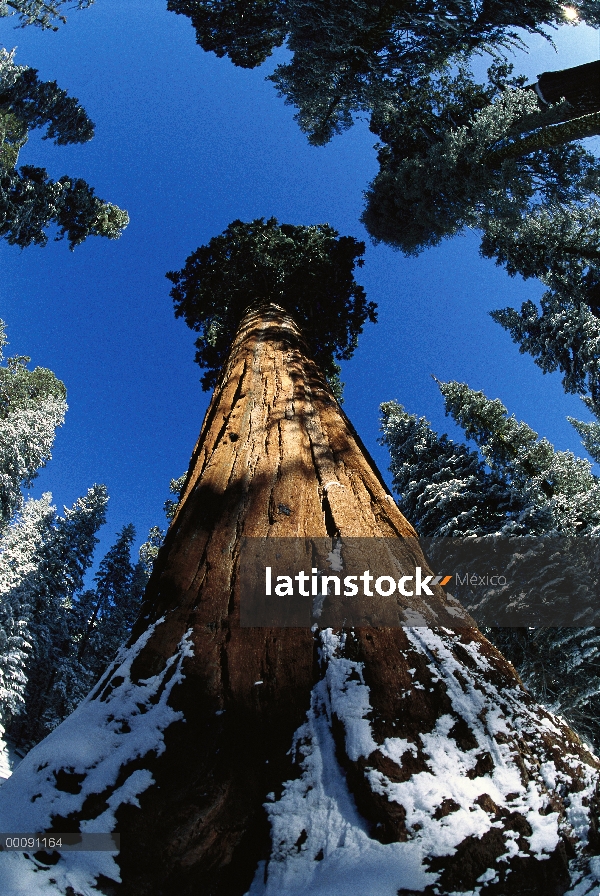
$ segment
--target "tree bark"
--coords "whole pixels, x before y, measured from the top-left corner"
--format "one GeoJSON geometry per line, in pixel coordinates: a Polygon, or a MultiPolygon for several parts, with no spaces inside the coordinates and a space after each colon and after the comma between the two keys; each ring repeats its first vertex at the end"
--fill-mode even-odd
{"type": "Polygon", "coordinates": [[[598,111],[600,107],[600,62],[599,60],[561,70],[541,73],[538,77],[536,91],[542,100],[548,104],[553,104],[565,99],[580,114],[585,112],[598,111]]]}
{"type": "MultiPolygon", "coordinates": [[[[118,874],[111,862],[94,865],[99,892],[124,896],[242,896],[252,886],[252,894],[306,894],[330,880],[319,892],[335,894],[336,868],[364,883],[364,892],[378,892],[383,873],[392,894],[470,892],[508,896],[563,894],[567,888],[569,857],[585,872],[587,856],[598,849],[596,813],[598,763],[565,725],[534,704],[511,667],[460,612],[455,629],[361,627],[344,632],[240,627],[239,551],[243,537],[382,537],[405,544],[407,563],[427,563],[415,546],[415,532],[397,508],[374,465],[314,363],[294,322],[281,308],[271,305],[249,311],[240,327],[206,415],[177,512],[157,561],[131,642],[80,709],[31,753],[0,791],[0,825],[4,831],[25,825],[63,830],[106,829],[114,819],[122,837],[118,874]]],[[[66,851],[45,870],[39,858],[36,881],[57,880],[58,892],[80,893],[83,872],[66,851]]],[[[33,873],[34,859],[0,853],[11,896],[10,873],[33,873]]],[[[439,586],[431,603],[443,609],[449,602],[439,586]]]]}

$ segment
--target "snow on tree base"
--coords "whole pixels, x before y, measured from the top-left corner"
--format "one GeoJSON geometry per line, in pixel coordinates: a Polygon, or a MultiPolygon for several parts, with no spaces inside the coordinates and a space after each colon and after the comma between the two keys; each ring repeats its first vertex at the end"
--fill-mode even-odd
{"type": "Polygon", "coordinates": [[[598,792],[598,766],[562,721],[539,708],[519,686],[508,688],[494,685],[494,669],[476,642],[467,643],[456,633],[419,628],[406,631],[408,659],[414,660],[412,687],[403,695],[408,702],[441,686],[450,699],[449,711],[439,715],[432,731],[411,737],[387,737],[379,744],[373,737],[374,712],[365,678],[365,664],[344,657],[351,636],[321,633],[325,677],[314,687],[307,720],[296,733],[292,749],[300,776],[285,783],[280,799],[271,794],[265,806],[271,823],[272,850],[268,863],[262,862],[247,896],[301,896],[346,896],[351,891],[377,896],[462,893],[499,894],[533,892],[590,894],[600,878],[600,860],[592,856],[600,844],[589,842],[597,828],[590,812],[598,792]],[[380,822],[374,822],[377,797],[388,804],[380,822]],[[389,802],[396,805],[396,831],[389,831],[389,802]],[[359,775],[372,793],[360,792],[359,775]],[[528,886],[533,876],[537,882],[532,890],[528,886]],[[465,663],[464,650],[472,661],[465,663]]]}
{"type": "MultiPolygon", "coordinates": [[[[130,649],[124,649],[92,692],[73,714],[30,752],[0,790],[0,830],[5,833],[63,832],[106,833],[115,830],[117,808],[126,803],[138,805],[138,796],[153,783],[152,774],[138,761],[164,751],[163,732],[182,716],[167,705],[171,690],[183,677],[182,660],[191,653],[188,637],[184,637],[160,674],[138,682],[131,681],[131,665],[157,626],[151,626],[130,649]],[[88,810],[90,803],[103,807],[100,813],[88,810]]],[[[88,896],[99,892],[96,886],[102,879],[120,883],[120,873],[114,854],[106,852],[66,852],[51,855],[53,864],[35,855],[12,852],[0,853],[0,873],[2,896],[47,896],[67,893],[88,896]]]]}
{"type": "MultiPolygon", "coordinates": [[[[309,709],[290,746],[297,775],[283,783],[278,793],[265,794],[265,808],[271,827],[270,856],[260,863],[247,896],[346,896],[350,892],[381,896],[447,896],[460,893],[481,896],[585,896],[596,892],[600,874],[598,822],[600,764],[563,722],[539,707],[523,689],[503,657],[475,630],[422,629],[359,629],[336,635],[330,628],[318,634],[321,676],[312,689],[309,709]]],[[[156,778],[151,771],[157,756],[167,757],[165,730],[183,716],[172,707],[174,685],[184,683],[183,660],[193,655],[188,632],[160,674],[137,681],[131,667],[157,626],[153,626],[128,650],[123,651],[101,682],[73,715],[31,751],[0,790],[0,828],[3,832],[72,831],[103,833],[118,829],[119,809],[128,804],[142,814],[156,778]]],[[[104,852],[57,852],[53,856],[0,853],[1,896],[93,896],[108,892],[136,893],[127,880],[121,885],[120,856],[104,852]]],[[[149,883],[142,892],[165,892],[149,883]]],[[[245,761],[243,743],[236,762],[245,761]]],[[[124,837],[122,859],[128,862],[124,837]]]]}

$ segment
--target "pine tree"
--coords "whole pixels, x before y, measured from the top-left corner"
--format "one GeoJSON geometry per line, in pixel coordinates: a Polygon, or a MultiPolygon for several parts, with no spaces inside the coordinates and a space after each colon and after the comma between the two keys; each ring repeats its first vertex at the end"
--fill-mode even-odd
{"type": "MultiPolygon", "coordinates": [[[[85,698],[129,636],[141,605],[142,598],[151,570],[145,554],[148,544],[141,546],[139,561],[133,566],[129,550],[135,537],[134,528],[131,524],[124,527],[115,544],[103,559],[95,576],[95,587],[65,599],[55,595],[54,606],[56,617],[46,644],[46,670],[52,685],[45,689],[41,718],[34,726],[26,719],[15,719],[12,731],[22,747],[28,748],[60,724],[85,698]]],[[[39,588],[39,568],[47,553],[43,546],[38,546],[29,579],[19,592],[21,599],[30,600],[39,588]]],[[[23,674],[21,693],[28,678],[23,674]]],[[[89,545],[82,544],[83,549],[89,554],[89,545]]],[[[50,540],[56,534],[50,529],[50,540]]],[[[151,530],[148,542],[153,543],[151,530]]]]}
{"type": "Polygon", "coordinates": [[[65,624],[69,643],[64,646],[63,655],[55,673],[53,687],[47,698],[43,719],[46,734],[62,722],[85,698],[129,636],[140,607],[142,597],[149,575],[143,563],[132,564],[130,553],[135,534],[134,526],[130,524],[123,528],[115,543],[100,563],[98,571],[94,577],[95,587],[77,595],[65,609],[65,624]]]}
{"type": "Polygon", "coordinates": [[[596,463],[600,463],[600,409],[589,396],[581,396],[584,403],[593,414],[596,419],[591,422],[583,422],[571,417],[566,417],[575,428],[581,437],[582,443],[586,451],[593,459],[596,463]]]}
{"type": "Polygon", "coordinates": [[[164,511],[168,520],[172,520],[176,512],[177,508],[185,483],[187,477],[187,473],[185,473],[178,478],[170,480],[169,492],[176,496],[176,500],[171,499],[167,499],[164,505],[164,511]]]}
{"type": "Polygon", "coordinates": [[[135,538],[135,527],[131,524],[124,527],[113,546],[102,560],[94,579],[96,585],[94,590],[85,593],[86,600],[80,599],[73,615],[80,616],[79,637],[77,641],[77,660],[91,669],[95,682],[106,664],[129,633],[136,617],[141,595],[139,584],[138,570],[131,563],[131,548],[135,538]]]}
{"type": "Polygon", "coordinates": [[[26,681],[26,667],[30,645],[30,611],[29,602],[31,584],[37,573],[37,560],[41,546],[46,538],[54,518],[54,509],[50,504],[51,496],[47,493],[39,500],[29,499],[10,526],[6,528],[0,541],[0,724],[3,728],[23,706],[26,681]]]}
{"type": "Polygon", "coordinates": [[[252,68],[264,62],[274,48],[283,45],[287,32],[285,16],[282,12],[282,4],[277,0],[247,0],[241,3],[234,0],[220,0],[216,3],[198,2],[194,0],[168,0],[167,9],[189,17],[196,32],[197,42],[204,50],[213,52],[219,57],[227,56],[238,66],[252,68]]]}
{"type": "Polygon", "coordinates": [[[527,517],[528,530],[532,534],[552,532],[563,535],[580,535],[594,533],[600,523],[600,484],[592,473],[589,461],[575,457],[570,451],[556,451],[547,439],[539,437],[528,425],[508,416],[508,411],[499,399],[490,400],[481,392],[472,390],[465,384],[452,382],[439,384],[446,406],[446,411],[464,431],[466,436],[478,445],[486,462],[491,468],[505,473],[520,493],[528,496],[530,507],[527,517]]]}
{"type": "Polygon", "coordinates": [[[399,497],[399,508],[414,524],[419,533],[426,536],[447,537],[464,537],[498,532],[506,524],[508,515],[524,505],[508,480],[499,473],[490,473],[477,453],[460,444],[456,444],[445,435],[439,437],[426,419],[408,414],[398,402],[387,402],[381,405],[383,437],[381,441],[390,451],[393,486],[399,497]]]}
{"type": "Polygon", "coordinates": [[[593,200],[584,207],[574,202],[543,208],[538,207],[516,222],[516,226],[509,226],[506,218],[487,221],[481,248],[484,257],[493,257],[512,276],[519,274],[525,279],[535,277],[556,290],[564,290],[573,302],[585,302],[598,310],[600,277],[600,251],[598,247],[600,236],[600,202],[593,200]]]}
{"type": "MultiPolygon", "coordinates": [[[[498,399],[492,401],[461,383],[439,383],[445,398],[447,411],[479,447],[481,455],[434,432],[426,420],[408,414],[395,401],[382,405],[382,441],[389,447],[394,484],[402,512],[412,511],[420,535],[435,539],[445,536],[487,536],[596,534],[600,520],[600,483],[591,475],[588,462],[573,457],[569,452],[557,452],[524,423],[517,423],[498,399]]],[[[600,639],[595,628],[581,627],[575,628],[486,628],[486,634],[512,662],[535,697],[554,711],[565,717],[578,732],[598,748],[600,741],[600,639]]],[[[567,551],[576,566],[579,562],[571,540],[556,560],[547,557],[536,572],[531,568],[535,558],[527,554],[524,602],[537,600],[545,579],[549,581],[548,601],[570,574],[567,551]]],[[[594,588],[595,575],[586,581],[588,595],[594,588]]],[[[584,578],[585,570],[577,569],[573,581],[584,578]]],[[[589,549],[584,556],[582,566],[589,565],[589,549]]]]}
{"type": "Polygon", "coordinates": [[[37,70],[28,67],[13,65],[14,51],[10,54],[3,50],[2,75],[2,89],[0,93],[0,109],[3,115],[12,115],[21,125],[25,136],[28,130],[48,127],[42,139],[51,139],[58,145],[89,142],[94,136],[94,125],[76,98],[71,97],[53,81],[45,82],[39,80],[37,70]]]}
{"type": "Polygon", "coordinates": [[[541,298],[541,310],[531,301],[524,303],[519,312],[511,307],[495,311],[490,315],[507,330],[522,352],[530,353],[544,372],[559,370],[563,373],[564,391],[586,393],[594,404],[600,395],[598,376],[598,349],[600,334],[600,255],[597,248],[600,235],[600,205],[593,199],[584,205],[573,203],[534,210],[515,223],[501,218],[487,222],[481,249],[483,255],[495,258],[498,264],[503,264],[511,275],[539,278],[549,289],[541,298]]]}
{"type": "Polygon", "coordinates": [[[52,182],[45,169],[29,165],[16,169],[19,150],[27,140],[29,129],[47,127],[44,139],[51,139],[59,145],[86,142],[94,136],[94,126],[81,106],[54,82],[40,82],[36,70],[14,64],[14,53],[0,48],[0,234],[10,243],[23,248],[32,244],[43,245],[47,243],[46,228],[53,223],[58,227],[57,240],[67,235],[71,249],[91,235],[100,235],[112,239],[118,238],[128,222],[127,213],[112,204],[98,198],[91,187],[83,179],[64,176],[52,182]]]}
{"type": "MultiPolygon", "coordinates": [[[[431,83],[427,80],[410,93],[399,91],[372,121],[371,128],[385,141],[379,152],[380,169],[367,194],[367,206],[362,219],[373,237],[399,248],[407,254],[415,254],[468,227],[484,231],[484,250],[499,257],[494,241],[499,228],[509,236],[525,227],[542,223],[547,215],[562,215],[563,224],[570,208],[579,218],[594,214],[600,179],[600,163],[576,141],[600,131],[599,111],[582,116],[564,101],[548,108],[534,90],[524,87],[524,79],[511,77],[511,66],[493,65],[488,72],[488,84],[479,85],[463,64],[456,75],[443,74],[431,83]],[[590,213],[579,207],[590,205],[590,213]]],[[[566,252],[573,248],[571,235],[577,228],[576,220],[566,235],[566,252]]]]}
{"type": "MultiPolygon", "coordinates": [[[[28,500],[23,507],[22,487],[31,485],[38,471],[49,460],[56,427],[63,423],[66,407],[64,386],[51,371],[41,368],[27,369],[29,358],[17,356],[6,359],[5,366],[0,366],[0,726],[2,732],[12,717],[23,706],[30,635],[29,624],[29,586],[35,574],[37,554],[55,512],[50,506],[50,495],[45,495],[40,501],[28,500]]],[[[7,344],[4,323],[0,321],[0,361],[3,347],[7,344]]]]}
{"type": "MultiPolygon", "coordinates": [[[[30,370],[26,366],[30,359],[23,356],[16,356],[6,359],[5,366],[0,366],[0,530],[5,527],[22,503],[21,488],[30,486],[35,478],[39,469],[50,459],[56,428],[63,423],[66,407],[66,391],[63,383],[49,370],[42,368],[30,370]]],[[[4,324],[0,321],[0,360],[2,360],[2,349],[7,343],[4,324]]]]}
{"type": "Polygon", "coordinates": [[[541,299],[541,311],[532,301],[524,302],[519,313],[511,307],[492,312],[491,316],[508,331],[521,352],[530,354],[544,373],[558,370],[563,373],[562,386],[567,393],[587,394],[596,406],[600,401],[600,319],[594,315],[586,303],[582,302],[577,304],[552,292],[547,292],[541,299]]]}
{"type": "Polygon", "coordinates": [[[430,598],[357,600],[372,625],[332,629],[240,627],[244,589],[239,556],[247,539],[288,539],[304,548],[309,563],[315,562],[315,539],[323,539],[330,557],[345,538],[368,539],[371,570],[376,551],[398,550],[397,569],[425,563],[411,526],[403,517],[309,352],[312,344],[328,362],[366,320],[367,304],[351,280],[357,245],[339,243],[326,228],[267,228],[254,222],[205,248],[174,280],[176,306],[207,338],[198,355],[206,369],[223,362],[173,521],[158,556],[131,639],[83,704],[23,761],[0,791],[0,829],[11,830],[17,814],[22,829],[46,830],[49,823],[127,831],[118,862],[91,854],[85,867],[67,852],[54,857],[52,866],[19,855],[8,857],[15,887],[52,885],[60,893],[118,887],[125,893],[208,893],[224,895],[332,892],[356,882],[368,893],[384,879],[391,891],[473,892],[492,878],[503,896],[539,896],[567,890],[571,879],[591,883],[590,860],[597,851],[595,801],[600,765],[564,725],[530,700],[511,667],[453,603],[457,629],[377,625],[388,610],[398,622],[447,619],[448,600],[438,584],[430,598]],[[578,829],[571,818],[584,799],[591,809],[578,829]],[[290,315],[291,307],[307,321],[308,340],[290,315]],[[315,304],[324,323],[322,335],[312,323],[315,304]],[[325,306],[324,283],[331,284],[330,307],[325,306]],[[574,853],[570,878],[565,842],[574,853]]]}
{"type": "Polygon", "coordinates": [[[71,634],[69,630],[69,612],[75,594],[82,589],[85,573],[92,563],[94,549],[98,541],[96,533],[105,520],[105,513],[108,497],[104,485],[95,485],[69,509],[65,508],[64,515],[55,520],[35,556],[35,571],[27,582],[27,589],[21,589],[23,602],[29,606],[29,629],[32,646],[27,663],[27,681],[24,710],[11,727],[10,734],[22,748],[36,742],[56,725],[53,708],[48,703],[63,661],[67,660],[71,652],[71,634]]]}
{"type": "Polygon", "coordinates": [[[140,563],[145,575],[149,578],[156,558],[164,540],[165,533],[157,526],[153,526],[149,531],[146,542],[140,547],[139,558],[140,563]]]}
{"type": "Polygon", "coordinates": [[[523,304],[520,313],[510,307],[491,314],[508,331],[524,352],[530,352],[544,371],[560,369],[564,373],[563,385],[567,391],[587,392],[597,401],[597,323],[593,317],[600,312],[599,220],[600,162],[576,141],[600,129],[600,91],[592,86],[588,92],[581,86],[575,100],[568,81],[580,84],[583,71],[596,83],[600,72],[600,62],[560,72],[544,73],[539,80],[553,100],[558,98],[545,82],[562,83],[571,100],[547,105],[540,90],[525,89],[524,79],[511,77],[510,67],[500,63],[489,68],[487,85],[478,85],[464,66],[458,72],[427,80],[407,94],[401,92],[372,117],[371,128],[385,141],[379,152],[380,170],[369,190],[363,220],[372,236],[396,247],[411,256],[468,227],[482,232],[481,253],[507,268],[508,274],[539,278],[549,289],[541,300],[541,313],[532,301],[523,304]]]}

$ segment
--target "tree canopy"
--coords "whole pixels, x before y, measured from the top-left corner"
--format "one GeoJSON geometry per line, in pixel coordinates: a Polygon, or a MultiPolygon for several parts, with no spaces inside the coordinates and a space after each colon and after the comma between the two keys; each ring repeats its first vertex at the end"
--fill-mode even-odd
{"type": "Polygon", "coordinates": [[[13,116],[20,122],[25,136],[30,129],[48,127],[42,139],[51,139],[59,145],[88,142],[94,135],[94,125],[77,99],[70,96],[53,81],[40,81],[37,70],[23,66],[12,65],[12,54],[5,54],[2,72],[2,89],[0,93],[0,114],[13,116]]]}
{"type": "Polygon", "coordinates": [[[267,220],[261,218],[248,223],[233,221],[226,230],[190,255],[181,271],[166,274],[174,285],[171,294],[174,300],[176,316],[183,317],[188,326],[198,333],[196,361],[207,370],[202,379],[205,390],[213,386],[244,313],[251,308],[270,303],[280,305],[292,315],[301,329],[315,360],[329,377],[336,377],[338,369],[335,360],[349,360],[356,347],[358,338],[366,321],[376,322],[375,303],[367,301],[364,290],[353,278],[354,267],[362,265],[363,244],[352,237],[340,237],[330,225],[298,226],[278,223],[274,217],[267,220]]]}
{"type": "Polygon", "coordinates": [[[236,66],[251,68],[261,64],[271,54],[273,49],[283,44],[288,31],[285,14],[280,0],[220,0],[214,2],[200,0],[168,0],[167,9],[189,17],[196,32],[198,44],[206,51],[214,52],[218,57],[228,56],[236,66]]]}
{"type": "MultiPolygon", "coordinates": [[[[290,63],[278,65],[271,79],[288,102],[298,108],[297,119],[312,143],[321,144],[352,124],[355,113],[372,112],[387,101],[390,86],[408,87],[425,74],[443,67],[450,58],[487,49],[496,54],[516,44],[523,46],[522,31],[545,34],[545,27],[564,23],[564,6],[557,0],[533,0],[483,4],[469,0],[447,0],[433,5],[425,0],[352,0],[342,3],[332,0],[169,0],[168,9],[191,18],[199,44],[206,50],[229,58],[237,65],[252,67],[260,65],[273,50],[285,41],[293,55],[290,63]]],[[[576,0],[572,5],[582,19],[592,25],[600,23],[600,14],[594,0],[576,0]]]]}
{"type": "MultiPolygon", "coordinates": [[[[576,117],[565,102],[547,108],[532,89],[524,89],[523,78],[512,78],[511,67],[501,64],[489,68],[487,84],[479,84],[464,65],[453,75],[447,72],[389,103],[388,108],[373,118],[372,127],[384,141],[379,151],[380,170],[367,193],[367,206],[362,219],[372,236],[402,250],[405,254],[415,254],[470,226],[484,232],[486,254],[502,258],[495,245],[500,231],[510,234],[527,226],[527,220],[555,214],[566,205],[584,207],[594,205],[600,186],[600,162],[576,141],[585,134],[572,129],[575,121],[587,121],[590,116],[576,117]]],[[[592,115],[591,132],[600,130],[600,122],[592,115]]]]}

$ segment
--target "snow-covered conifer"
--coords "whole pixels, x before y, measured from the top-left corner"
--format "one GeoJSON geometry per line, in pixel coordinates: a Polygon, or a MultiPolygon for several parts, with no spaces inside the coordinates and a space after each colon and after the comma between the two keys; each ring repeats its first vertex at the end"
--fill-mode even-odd
{"type": "Polygon", "coordinates": [[[154,562],[163,543],[165,535],[164,531],[157,526],[155,526],[150,529],[146,540],[140,548],[139,555],[139,562],[147,579],[149,579],[153,566],[154,562]]]}
{"type": "Polygon", "coordinates": [[[528,501],[528,509],[520,514],[520,520],[527,525],[527,534],[579,535],[592,533],[600,523],[600,484],[593,474],[589,460],[575,457],[570,451],[557,451],[547,439],[541,438],[525,423],[517,421],[507,410],[501,401],[488,399],[484,393],[470,389],[465,383],[438,383],[446,403],[446,411],[477,445],[489,467],[507,476],[513,485],[528,501]]]}
{"type": "Polygon", "coordinates": [[[94,578],[95,587],[77,595],[64,609],[64,646],[55,672],[51,691],[47,694],[42,719],[43,734],[51,730],[72,712],[87,695],[122,645],[126,642],[139,611],[149,572],[142,559],[133,565],[131,558],[131,549],[135,536],[135,528],[130,524],[123,527],[116,541],[102,560],[94,578]]]}
{"type": "Polygon", "coordinates": [[[34,743],[57,724],[52,708],[47,705],[61,665],[71,654],[71,636],[68,613],[75,593],[82,589],[84,574],[92,563],[94,550],[98,541],[96,533],[105,520],[106,505],[108,500],[106,489],[103,485],[95,485],[69,509],[65,508],[64,515],[55,520],[37,552],[36,569],[28,581],[27,592],[22,595],[29,608],[29,628],[32,647],[27,664],[28,681],[25,693],[25,710],[12,726],[11,731],[16,740],[24,745],[34,743]]]}
{"type": "Polygon", "coordinates": [[[123,527],[115,543],[102,560],[95,576],[95,590],[85,592],[85,600],[79,600],[73,610],[75,615],[82,615],[80,635],[76,640],[77,659],[89,668],[93,677],[97,678],[130,631],[138,611],[145,582],[145,575],[131,561],[131,549],[135,536],[135,527],[131,524],[123,527]]]}
{"type": "Polygon", "coordinates": [[[596,419],[590,422],[583,422],[569,416],[567,418],[580,435],[583,446],[590,456],[598,463],[600,463],[600,409],[596,403],[588,396],[581,396],[583,401],[596,419]]]}
{"type": "MultiPolygon", "coordinates": [[[[7,359],[4,365],[0,367],[0,529],[7,524],[22,502],[21,488],[31,485],[38,471],[50,458],[56,428],[63,423],[66,407],[66,389],[51,371],[40,367],[30,371],[26,366],[29,361],[27,357],[13,357],[7,359]]],[[[2,360],[1,348],[6,344],[4,324],[0,321],[0,360],[2,360]]]]}
{"type": "MultiPolygon", "coordinates": [[[[66,5],[67,0],[0,0],[0,17],[17,15],[21,26],[35,25],[43,29],[56,30],[58,23],[64,23],[66,20],[60,9],[66,5]]],[[[78,0],[70,6],[84,9],[93,4],[94,0],[78,0]]]]}
{"type": "Polygon", "coordinates": [[[36,576],[38,553],[54,518],[54,508],[51,504],[51,495],[47,493],[39,500],[29,499],[11,525],[6,528],[0,541],[0,724],[4,725],[21,708],[27,679],[25,671],[29,649],[29,602],[31,580],[36,576]]]}
{"type": "MultiPolygon", "coordinates": [[[[577,142],[584,135],[573,132],[573,122],[558,124],[568,113],[565,103],[541,110],[537,93],[518,84],[520,79],[509,79],[510,69],[496,66],[488,71],[488,83],[480,86],[463,66],[455,77],[443,76],[419,90],[402,92],[388,104],[388,114],[380,113],[371,124],[385,141],[379,152],[380,169],[367,194],[367,207],[362,218],[372,236],[402,250],[407,255],[415,254],[469,227],[486,233],[488,226],[496,224],[484,246],[487,253],[496,254],[497,228],[516,234],[537,222],[538,228],[544,224],[545,216],[568,216],[569,211],[580,207],[579,217],[595,216],[599,186],[599,162],[577,142]],[[416,137],[406,133],[417,131],[416,137]]],[[[600,128],[598,113],[574,119],[580,122],[593,118],[592,133],[600,128]]],[[[574,234],[565,232],[566,240],[574,234]]],[[[585,233],[579,242],[586,242],[585,233]]]]}
{"type": "Polygon", "coordinates": [[[544,373],[559,370],[563,375],[562,384],[567,393],[587,394],[596,402],[600,402],[600,321],[585,302],[576,303],[550,290],[541,299],[541,312],[532,300],[522,304],[520,313],[511,307],[492,312],[491,316],[508,331],[521,352],[530,354],[544,373]]]}
{"type": "Polygon", "coordinates": [[[507,513],[514,508],[518,499],[507,480],[497,473],[487,471],[479,455],[465,446],[454,442],[445,435],[438,436],[425,418],[408,414],[398,402],[387,402],[381,405],[383,437],[381,441],[389,448],[394,489],[399,496],[399,506],[408,519],[412,520],[420,534],[427,536],[472,536],[500,530],[506,521],[507,513]]]}
{"type": "MultiPolygon", "coordinates": [[[[478,446],[480,454],[435,433],[427,421],[407,413],[395,401],[382,405],[383,442],[390,449],[391,469],[401,509],[411,515],[421,536],[564,535],[595,534],[600,521],[600,486],[587,461],[556,450],[529,427],[510,416],[500,400],[492,400],[461,383],[438,383],[446,401],[446,410],[478,446]]],[[[573,628],[486,628],[486,634],[514,664],[536,698],[566,718],[581,736],[600,747],[600,640],[595,627],[573,628]]],[[[571,565],[563,554],[545,557],[531,593],[534,600],[546,581],[552,589],[573,573],[570,567],[579,563],[575,556],[571,565]]],[[[591,585],[585,569],[574,569],[573,584],[591,585]]]]}
{"type": "Polygon", "coordinates": [[[536,277],[556,291],[564,293],[574,303],[585,302],[595,308],[600,298],[597,294],[600,280],[600,202],[593,198],[586,204],[573,202],[533,208],[530,213],[517,220],[495,217],[487,220],[480,250],[485,257],[494,257],[512,276],[519,274],[524,278],[536,277]]]}
{"type": "Polygon", "coordinates": [[[187,476],[187,472],[178,477],[170,480],[169,489],[170,493],[176,496],[176,500],[172,499],[167,499],[164,504],[164,511],[168,520],[172,520],[175,514],[187,476]]]}

